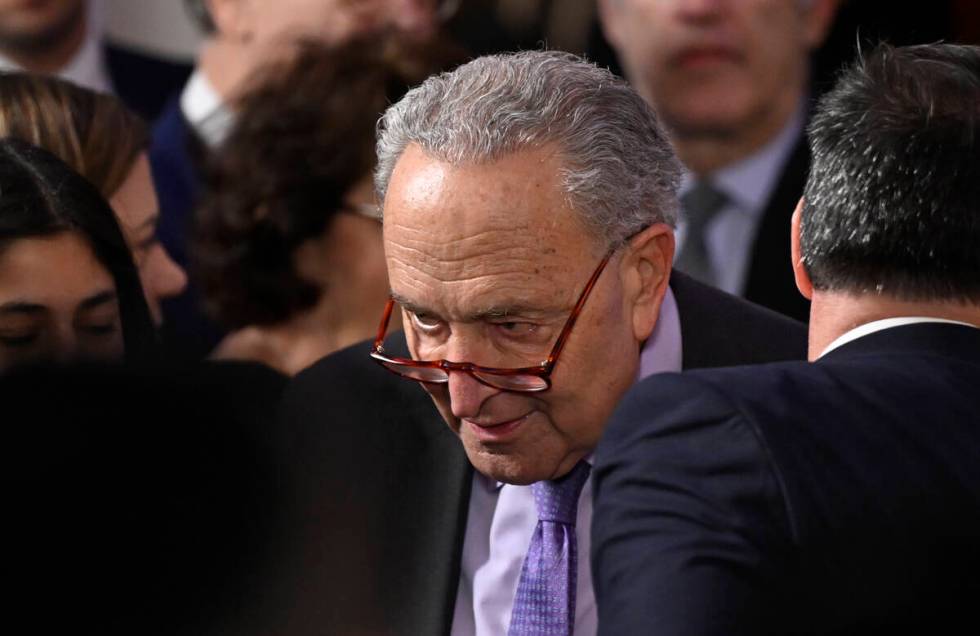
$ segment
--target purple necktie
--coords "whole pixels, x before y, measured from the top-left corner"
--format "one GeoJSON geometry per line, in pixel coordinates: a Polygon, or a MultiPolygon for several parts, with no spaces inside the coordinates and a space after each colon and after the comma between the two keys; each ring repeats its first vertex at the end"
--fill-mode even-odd
{"type": "Polygon", "coordinates": [[[588,462],[580,461],[570,473],[558,480],[537,482],[531,485],[539,518],[524,561],[514,602],[508,636],[571,636],[574,627],[577,562],[577,545],[575,527],[578,498],[591,470],[588,462]]]}

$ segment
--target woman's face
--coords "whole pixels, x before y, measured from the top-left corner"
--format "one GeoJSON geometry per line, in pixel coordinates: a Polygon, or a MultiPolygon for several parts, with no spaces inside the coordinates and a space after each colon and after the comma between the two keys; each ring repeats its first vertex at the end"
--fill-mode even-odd
{"type": "Polygon", "coordinates": [[[119,221],[139,272],[146,300],[155,324],[159,326],[162,321],[160,301],[180,294],[186,288],[187,278],[183,269],[171,259],[157,238],[156,232],[159,219],[159,207],[152,180],[148,158],[142,153],[137,159],[129,175],[109,201],[119,221]]]}
{"type": "Polygon", "coordinates": [[[0,370],[22,362],[45,361],[65,361],[77,359],[120,359],[123,354],[123,340],[116,289],[111,275],[96,258],[88,244],[75,232],[63,232],[49,237],[26,238],[15,240],[0,250],[0,370]]]}

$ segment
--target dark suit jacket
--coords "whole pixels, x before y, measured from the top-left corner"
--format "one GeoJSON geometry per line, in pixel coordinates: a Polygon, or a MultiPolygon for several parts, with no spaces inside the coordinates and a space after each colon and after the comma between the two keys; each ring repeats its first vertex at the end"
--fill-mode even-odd
{"type": "Polygon", "coordinates": [[[170,97],[183,86],[190,74],[192,67],[188,64],[174,62],[143,54],[132,49],[107,42],[104,46],[106,64],[116,95],[129,107],[149,122],[153,122],[159,115],[170,97]]]}
{"type": "Polygon", "coordinates": [[[803,192],[810,165],[809,152],[805,137],[801,135],[787,161],[765,207],[754,241],[744,291],[742,296],[751,301],[805,322],[809,320],[809,302],[797,291],[791,265],[790,236],[790,225],[792,214],[803,192]]]}
{"type": "Polygon", "coordinates": [[[206,355],[220,340],[225,333],[205,315],[200,291],[194,281],[193,270],[190,263],[189,245],[194,209],[202,186],[205,146],[194,132],[182,113],[178,95],[170,100],[153,128],[149,158],[160,207],[159,235],[161,242],[176,262],[189,270],[190,278],[188,286],[183,293],[162,303],[164,318],[162,336],[169,352],[182,359],[198,359],[206,355]]]}
{"type": "Polygon", "coordinates": [[[957,633],[978,633],[980,619],[974,609],[980,584],[980,391],[980,330],[960,326],[920,324],[876,332],[838,348],[813,364],[798,362],[655,376],[635,386],[622,402],[598,447],[592,541],[593,574],[599,610],[600,634],[715,635],[782,634],[953,633],[952,625],[967,621],[957,633]]]}
{"type": "MultiPolygon", "coordinates": [[[[458,438],[448,428],[422,388],[379,367],[368,357],[368,342],[327,357],[296,377],[284,396],[280,427],[289,438],[285,464],[295,503],[291,542],[300,547],[276,587],[292,600],[277,628],[289,634],[351,633],[418,634],[449,634],[457,590],[472,471],[458,438]]],[[[679,309],[683,343],[683,364],[687,368],[804,357],[806,339],[802,325],[676,274],[671,283],[679,309]]],[[[391,337],[385,349],[406,354],[403,335],[391,337]]]]}

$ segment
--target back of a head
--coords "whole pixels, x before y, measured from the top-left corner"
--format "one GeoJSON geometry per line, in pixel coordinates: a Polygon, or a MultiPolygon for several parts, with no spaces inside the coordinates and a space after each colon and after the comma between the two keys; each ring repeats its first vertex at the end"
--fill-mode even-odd
{"type": "Polygon", "coordinates": [[[858,294],[875,294],[906,301],[935,301],[980,304],[980,142],[980,47],[948,44],[923,45],[897,48],[882,44],[843,73],[832,91],[821,99],[809,130],[813,158],[801,224],[801,248],[804,264],[816,290],[858,294]]]}
{"type": "Polygon", "coordinates": [[[0,251],[19,239],[51,237],[63,232],[76,232],[91,248],[94,255],[110,274],[115,284],[127,359],[144,361],[154,349],[155,336],[138,275],[127,245],[110,207],[91,184],[56,157],[44,150],[17,139],[0,139],[0,251]]]}
{"type": "Polygon", "coordinates": [[[94,184],[106,199],[111,198],[125,181],[140,153],[146,151],[149,141],[146,125],[114,96],[99,93],[58,78],[20,73],[0,73],[0,136],[22,139],[52,153],[94,184]]]}
{"type": "Polygon", "coordinates": [[[561,180],[568,199],[588,228],[605,244],[615,244],[655,222],[676,222],[676,190],[681,169],[657,117],[640,96],[624,80],[574,55],[553,51],[530,51],[480,57],[452,71],[431,77],[387,111],[379,125],[378,160],[375,182],[381,200],[401,153],[412,143],[434,158],[454,164],[491,162],[509,154],[552,144],[560,150],[563,169],[561,180]]]}

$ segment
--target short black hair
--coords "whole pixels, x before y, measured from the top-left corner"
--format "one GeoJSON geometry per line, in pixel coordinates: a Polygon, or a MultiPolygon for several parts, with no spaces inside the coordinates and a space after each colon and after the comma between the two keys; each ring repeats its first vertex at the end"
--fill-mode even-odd
{"type": "Polygon", "coordinates": [[[820,100],[809,128],[812,161],[801,224],[802,259],[815,289],[857,293],[876,293],[910,301],[980,302],[980,61],[980,47],[948,44],[895,47],[883,43],[843,72],[833,89],[820,100]]]}
{"type": "Polygon", "coordinates": [[[152,361],[158,354],[155,331],[132,256],[112,210],[93,185],[52,154],[19,139],[0,139],[0,251],[20,239],[50,236],[72,231],[82,237],[113,279],[118,300],[126,358],[132,362],[144,363],[152,361]]]}

